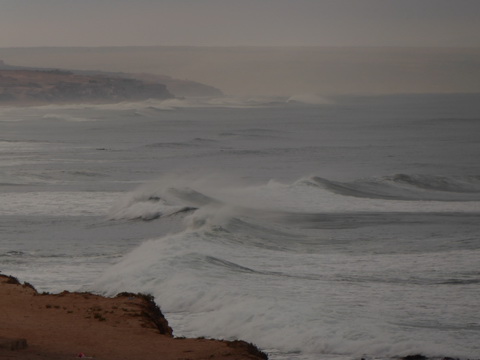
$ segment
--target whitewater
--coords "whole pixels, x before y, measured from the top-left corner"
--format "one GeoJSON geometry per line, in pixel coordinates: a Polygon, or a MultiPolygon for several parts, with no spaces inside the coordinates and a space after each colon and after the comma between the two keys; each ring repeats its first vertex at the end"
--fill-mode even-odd
{"type": "Polygon", "coordinates": [[[90,291],[111,296],[122,291],[152,293],[177,335],[246,340],[255,343],[273,359],[382,359],[420,353],[432,357],[479,358],[480,348],[480,94],[321,97],[303,94],[290,97],[187,99],[99,105],[82,104],[0,108],[0,272],[31,283],[40,291],[90,291]]]}

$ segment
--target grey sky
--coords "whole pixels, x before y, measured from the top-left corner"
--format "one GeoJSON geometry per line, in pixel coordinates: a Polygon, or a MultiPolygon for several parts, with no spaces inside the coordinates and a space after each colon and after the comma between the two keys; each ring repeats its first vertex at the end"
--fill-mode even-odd
{"type": "Polygon", "coordinates": [[[0,47],[61,46],[179,45],[216,46],[234,45],[246,45],[263,46],[267,45],[370,46],[416,46],[465,47],[480,46],[480,0],[475,0],[0,0],[0,47]]]}

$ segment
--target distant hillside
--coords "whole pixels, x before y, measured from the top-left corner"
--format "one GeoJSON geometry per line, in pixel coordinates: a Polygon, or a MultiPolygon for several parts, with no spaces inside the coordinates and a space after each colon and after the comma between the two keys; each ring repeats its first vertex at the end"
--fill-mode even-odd
{"type": "Polygon", "coordinates": [[[218,97],[224,95],[221,90],[209,85],[189,80],[185,80],[175,79],[169,76],[143,73],[120,73],[120,76],[129,77],[141,80],[158,82],[166,85],[168,90],[178,97],[218,97]]]}
{"type": "Polygon", "coordinates": [[[36,70],[0,70],[0,104],[38,104],[88,102],[99,103],[143,100],[151,98],[158,99],[166,99],[174,97],[167,89],[165,85],[158,83],[149,83],[141,80],[115,77],[109,77],[101,75],[80,75],[65,71],[53,70],[42,71],[36,70]]]}
{"type": "MultiPolygon", "coordinates": [[[[150,84],[154,83],[158,84],[162,84],[166,86],[169,93],[176,97],[214,97],[223,96],[222,91],[212,86],[189,80],[182,80],[173,78],[169,76],[143,73],[134,73],[114,72],[100,71],[78,70],[62,70],[50,68],[25,67],[9,65],[0,59],[0,70],[13,70],[46,71],[57,71],[68,72],[71,74],[89,76],[101,76],[110,78],[133,79],[138,80],[150,84]]],[[[2,86],[0,82],[0,88],[2,86]]]]}

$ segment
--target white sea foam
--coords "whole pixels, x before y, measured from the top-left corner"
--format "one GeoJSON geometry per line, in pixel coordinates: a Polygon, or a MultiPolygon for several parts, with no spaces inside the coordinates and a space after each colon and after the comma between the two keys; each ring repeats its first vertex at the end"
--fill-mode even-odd
{"type": "Polygon", "coordinates": [[[23,154],[24,153],[37,151],[46,146],[48,146],[48,143],[37,142],[19,141],[9,141],[0,139],[0,151],[4,154],[7,152],[13,155],[17,153],[23,154]]]}
{"type": "Polygon", "coordinates": [[[73,116],[69,114],[54,113],[50,113],[42,116],[43,119],[48,119],[59,120],[77,122],[89,121],[93,121],[96,119],[83,117],[73,116]]]}
{"type": "Polygon", "coordinates": [[[425,97],[404,100],[376,99],[343,99],[335,107],[284,102],[288,99],[251,98],[191,99],[100,105],[71,105],[8,109],[0,118],[16,122],[2,123],[0,185],[1,244],[0,255],[2,270],[47,291],[92,289],[99,292],[138,291],[152,293],[178,335],[242,338],[273,352],[272,359],[331,360],[371,359],[416,353],[455,357],[478,358],[479,310],[478,236],[479,190],[477,96],[463,101],[464,96],[434,98],[435,107],[425,103],[425,97]],[[132,191],[132,187],[176,170],[178,174],[163,177],[132,191]],[[98,123],[65,120],[62,115],[90,119],[98,123]],[[41,117],[56,114],[59,119],[41,117]]]}
{"type": "Polygon", "coordinates": [[[240,187],[227,185],[213,189],[204,189],[209,194],[233,205],[256,209],[268,209],[282,211],[321,213],[330,212],[340,213],[347,212],[477,212],[480,208],[480,201],[438,201],[414,200],[410,201],[361,198],[337,194],[322,188],[311,186],[303,179],[291,184],[286,184],[272,180],[266,184],[260,185],[240,187]]]}
{"type": "Polygon", "coordinates": [[[83,122],[100,121],[105,118],[97,113],[106,111],[131,112],[136,116],[153,117],[158,116],[158,112],[165,111],[171,111],[180,109],[203,108],[228,108],[232,109],[243,108],[252,108],[278,106],[286,102],[307,105],[319,105],[332,104],[332,101],[313,94],[300,94],[288,98],[272,96],[243,97],[233,96],[186,98],[160,99],[150,99],[138,101],[125,101],[117,103],[94,104],[88,103],[54,104],[31,106],[27,108],[15,107],[4,107],[0,109],[0,121],[22,121],[40,117],[46,120],[57,120],[71,122],[83,122]],[[81,111],[86,112],[82,115],[77,115],[81,111]]]}
{"type": "Polygon", "coordinates": [[[28,192],[20,193],[0,192],[0,215],[31,215],[62,216],[79,216],[106,215],[113,202],[120,194],[107,192],[28,192]]]}
{"type": "Polygon", "coordinates": [[[354,212],[422,212],[474,211],[478,203],[403,201],[356,198],[335,194],[299,181],[288,185],[273,181],[264,185],[242,186],[217,177],[215,186],[200,178],[192,180],[172,177],[152,183],[126,195],[114,208],[113,214],[142,218],[161,212],[168,200],[169,206],[199,206],[198,210],[185,215],[183,231],[145,242],[102,275],[92,288],[112,295],[125,289],[154,294],[167,315],[172,314],[174,328],[181,329],[181,335],[239,338],[254,342],[265,349],[273,348],[284,353],[300,351],[311,354],[343,354],[351,357],[370,356],[386,357],[422,353],[441,356],[450,355],[472,357],[473,333],[464,322],[472,316],[464,314],[464,309],[476,307],[475,284],[469,284],[469,278],[476,279],[473,270],[479,252],[469,250],[387,254],[363,253],[324,253],[323,247],[312,246],[323,238],[321,232],[299,234],[292,223],[281,225],[269,222],[268,211],[321,212],[344,214],[354,212]],[[447,341],[450,335],[438,329],[438,320],[445,329],[458,327],[465,336],[464,340],[447,341]],[[451,277],[465,281],[462,298],[447,290],[451,277]],[[449,304],[448,317],[444,312],[444,304],[449,304]]]}
{"type": "Polygon", "coordinates": [[[151,197],[145,199],[136,197],[135,199],[127,200],[123,199],[115,203],[111,209],[110,207],[108,218],[112,220],[119,220],[123,219],[130,220],[136,219],[147,220],[153,220],[165,216],[169,216],[194,209],[186,206],[180,206],[170,205],[164,200],[159,198],[151,197]]]}
{"type": "Polygon", "coordinates": [[[217,174],[203,177],[199,176],[194,178],[184,175],[171,175],[149,183],[132,192],[119,196],[109,211],[109,219],[135,219],[150,220],[178,213],[196,210],[195,215],[187,218],[202,223],[208,223],[208,217],[213,216],[218,220],[220,215],[227,218],[238,216],[259,216],[265,219],[289,213],[294,214],[360,214],[377,213],[385,214],[434,213],[477,213],[480,208],[480,201],[439,201],[382,199],[353,197],[332,192],[317,186],[311,186],[307,178],[288,184],[272,180],[266,184],[244,185],[217,174]]]}
{"type": "Polygon", "coordinates": [[[288,98],[286,102],[289,103],[296,103],[312,105],[328,105],[333,104],[333,101],[327,98],[311,93],[306,93],[304,94],[300,94],[294,95],[288,98]]]}
{"type": "MultiPolygon", "coordinates": [[[[112,295],[124,289],[154,294],[165,312],[182,314],[172,326],[182,330],[182,335],[240,338],[255,342],[263,348],[274,348],[284,352],[301,351],[314,354],[346,354],[357,357],[366,353],[372,356],[396,356],[420,352],[432,355],[456,354],[465,357],[475,355],[460,344],[455,346],[443,344],[446,335],[434,327],[428,331],[428,324],[441,319],[450,326],[460,326],[464,306],[475,307],[475,293],[464,293],[461,299],[451,292],[445,292],[442,288],[428,289],[428,299],[417,285],[399,287],[394,281],[411,281],[408,277],[421,275],[432,281],[432,274],[440,280],[454,273],[470,272],[478,254],[466,251],[454,253],[423,254],[398,256],[355,256],[338,254],[334,257],[323,253],[298,254],[259,248],[250,248],[242,241],[240,246],[234,246],[238,236],[252,236],[224,232],[225,220],[218,222],[209,215],[210,223],[199,228],[191,227],[182,232],[155,240],[147,241],[106,272],[93,287],[112,295]],[[413,324],[397,324],[403,312],[412,312],[413,324]],[[416,326],[425,326],[428,336],[423,338],[409,330],[416,326]],[[443,307],[448,302],[450,310],[449,318],[443,315],[443,307]],[[426,324],[415,323],[423,318],[426,324]]],[[[186,221],[196,224],[197,213],[186,221]]]]}

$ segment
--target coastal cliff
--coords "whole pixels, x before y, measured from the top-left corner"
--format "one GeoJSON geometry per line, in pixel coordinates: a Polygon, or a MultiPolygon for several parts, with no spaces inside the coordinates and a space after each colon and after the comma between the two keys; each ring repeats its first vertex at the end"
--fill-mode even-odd
{"type": "Polygon", "coordinates": [[[70,102],[74,101],[99,102],[116,102],[128,100],[163,99],[174,97],[220,97],[224,95],[221,90],[212,86],[191,80],[183,80],[164,75],[141,73],[62,69],[30,67],[10,65],[0,59],[0,105],[9,102],[70,102]]]}
{"type": "Polygon", "coordinates": [[[266,360],[267,356],[251,344],[241,341],[223,341],[219,340],[174,338],[167,321],[151,297],[147,295],[123,293],[114,298],[108,298],[88,293],[77,293],[63,292],[59,294],[40,294],[29,284],[21,284],[16,278],[0,275],[0,357],[11,359],[34,360],[56,360],[80,357],[107,360],[129,360],[136,359],[149,360],[160,359],[164,360],[183,359],[197,360],[204,359],[248,360],[266,360]]]}
{"type": "Polygon", "coordinates": [[[75,74],[69,71],[51,70],[0,70],[0,104],[14,105],[21,104],[77,103],[75,102],[106,103],[128,101],[134,101],[150,99],[167,99],[173,97],[164,84],[129,78],[113,77],[101,75],[83,75],[75,74]]]}
{"type": "Polygon", "coordinates": [[[176,96],[179,97],[219,97],[224,96],[221,90],[212,86],[190,80],[186,80],[176,79],[169,76],[144,73],[134,73],[130,74],[126,73],[120,73],[118,76],[136,79],[146,81],[153,81],[164,84],[166,85],[168,90],[176,96]]]}

